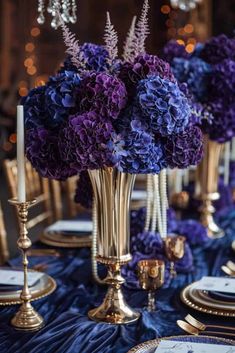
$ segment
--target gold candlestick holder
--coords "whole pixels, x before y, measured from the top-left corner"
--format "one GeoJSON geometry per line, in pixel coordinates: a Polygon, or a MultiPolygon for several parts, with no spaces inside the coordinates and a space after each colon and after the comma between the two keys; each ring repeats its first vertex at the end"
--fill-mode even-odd
{"type": "Polygon", "coordinates": [[[31,241],[27,235],[28,233],[26,223],[27,225],[28,210],[36,201],[36,200],[21,202],[16,199],[10,199],[9,202],[17,208],[20,222],[20,235],[17,242],[18,248],[22,251],[24,279],[24,283],[22,291],[20,295],[20,299],[22,300],[22,304],[17,312],[11,321],[12,326],[13,326],[17,329],[28,331],[37,330],[41,328],[44,324],[44,320],[35,310],[32,306],[30,302],[32,296],[28,284],[28,266],[27,251],[32,245],[31,241]]]}

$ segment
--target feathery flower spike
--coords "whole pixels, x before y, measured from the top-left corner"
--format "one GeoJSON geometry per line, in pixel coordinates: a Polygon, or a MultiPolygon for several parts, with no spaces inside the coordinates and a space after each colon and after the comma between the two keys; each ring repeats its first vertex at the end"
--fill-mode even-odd
{"type": "Polygon", "coordinates": [[[112,65],[115,59],[117,58],[118,54],[118,46],[117,48],[118,38],[117,33],[114,28],[114,27],[111,22],[109,12],[107,12],[107,17],[105,29],[104,38],[105,43],[105,47],[109,54],[109,56],[107,59],[108,64],[112,65]]]}
{"type": "Polygon", "coordinates": [[[137,45],[137,55],[145,53],[145,41],[149,33],[148,18],[149,2],[148,0],[144,0],[143,6],[140,18],[137,23],[136,27],[137,45]]]}
{"type": "Polygon", "coordinates": [[[71,60],[74,65],[78,68],[84,67],[85,65],[84,59],[80,51],[80,48],[78,40],[75,38],[75,34],[71,32],[67,26],[65,24],[63,20],[62,19],[61,25],[63,33],[63,36],[64,42],[67,48],[66,51],[67,54],[71,56],[71,60]]]}
{"type": "Polygon", "coordinates": [[[135,31],[136,29],[136,16],[134,16],[128,33],[124,44],[123,53],[123,57],[124,61],[132,63],[137,55],[137,39],[135,31]]]}

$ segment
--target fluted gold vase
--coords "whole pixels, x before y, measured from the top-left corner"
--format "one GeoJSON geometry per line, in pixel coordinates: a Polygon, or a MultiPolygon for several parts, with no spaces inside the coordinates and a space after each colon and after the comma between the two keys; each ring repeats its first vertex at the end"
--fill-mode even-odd
{"type": "Polygon", "coordinates": [[[204,156],[201,162],[198,166],[197,170],[196,195],[202,202],[200,209],[200,215],[201,223],[207,228],[208,232],[208,236],[211,238],[220,238],[224,236],[224,231],[215,223],[214,219],[213,214],[215,210],[213,205],[213,201],[218,199],[220,196],[218,192],[219,163],[219,162],[222,145],[214,141],[210,140],[206,134],[204,137],[204,156]]]}
{"type": "Polygon", "coordinates": [[[109,287],[103,303],[99,307],[92,310],[88,313],[89,318],[100,322],[104,322],[112,324],[123,324],[135,321],[139,318],[140,314],[129,307],[125,301],[121,288],[121,286],[124,282],[124,278],[121,275],[121,266],[131,260],[129,248],[130,238],[130,223],[129,219],[130,215],[130,209],[129,209],[131,193],[134,185],[135,175],[120,172],[115,168],[108,167],[100,169],[88,171],[93,188],[97,212],[97,260],[101,263],[108,265],[108,275],[105,280],[109,287]]]}

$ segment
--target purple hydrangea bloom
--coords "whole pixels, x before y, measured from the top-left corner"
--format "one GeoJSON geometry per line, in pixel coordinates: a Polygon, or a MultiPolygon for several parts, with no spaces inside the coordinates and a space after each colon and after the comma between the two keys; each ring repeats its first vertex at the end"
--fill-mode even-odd
{"type": "Polygon", "coordinates": [[[202,128],[204,132],[209,134],[211,139],[216,141],[220,143],[223,143],[227,141],[230,141],[233,136],[235,136],[235,103],[228,105],[226,105],[223,99],[219,99],[210,103],[209,107],[213,116],[212,122],[203,121],[202,128]]]}
{"type": "Polygon", "coordinates": [[[89,175],[87,171],[85,171],[80,173],[79,178],[77,182],[77,186],[75,192],[74,201],[84,207],[88,209],[91,209],[92,207],[93,191],[92,186],[89,175]]]}
{"type": "Polygon", "coordinates": [[[213,75],[211,79],[211,86],[210,84],[211,92],[211,100],[218,98],[223,98],[223,100],[231,104],[234,100],[235,94],[235,61],[234,61],[230,59],[226,59],[214,66],[214,71],[213,75]]]}
{"type": "Polygon", "coordinates": [[[45,92],[47,87],[45,86],[40,86],[31,90],[30,91],[28,95],[22,98],[21,103],[24,107],[25,124],[27,129],[43,127],[47,126],[47,122],[49,118],[48,115],[45,102],[45,92]]]}
{"type": "Polygon", "coordinates": [[[185,47],[184,45],[179,44],[174,40],[170,40],[165,46],[163,50],[163,56],[164,60],[165,60],[171,64],[174,58],[183,58],[188,59],[190,55],[186,52],[185,47]]]}
{"type": "Polygon", "coordinates": [[[85,77],[80,88],[79,93],[80,103],[81,109],[85,112],[92,110],[98,112],[101,116],[105,118],[116,119],[121,111],[126,105],[127,95],[125,85],[116,77],[104,72],[100,73],[93,72],[85,77]]]}
{"type": "Polygon", "coordinates": [[[124,172],[133,173],[140,173],[144,174],[149,173],[159,173],[162,168],[166,167],[165,161],[165,157],[163,153],[163,147],[160,141],[155,141],[152,135],[147,132],[145,132],[143,126],[140,121],[136,120],[132,120],[130,125],[130,129],[123,133],[123,139],[125,142],[125,146],[124,148],[127,153],[120,161],[118,165],[119,170],[124,172]]]}
{"type": "Polygon", "coordinates": [[[107,166],[112,166],[115,164],[113,155],[107,145],[110,140],[114,131],[111,123],[106,121],[95,112],[90,112],[79,115],[70,117],[67,126],[62,129],[60,139],[60,148],[63,159],[69,162],[70,165],[77,169],[77,173],[88,169],[98,169],[107,166]]]}
{"type": "Polygon", "coordinates": [[[131,253],[139,252],[148,255],[148,254],[152,254],[153,258],[156,254],[163,253],[163,243],[161,238],[159,234],[154,232],[148,232],[144,231],[144,232],[139,233],[131,237],[131,253]]]}
{"type": "Polygon", "coordinates": [[[208,241],[209,240],[206,229],[202,224],[197,221],[192,219],[188,219],[188,220],[177,221],[173,223],[172,222],[173,227],[171,227],[170,232],[179,234],[185,236],[188,243],[193,246],[201,245],[208,241]]]}
{"type": "Polygon", "coordinates": [[[151,76],[139,82],[137,90],[137,102],[140,109],[144,115],[144,121],[152,132],[161,134],[163,137],[175,133],[179,133],[185,129],[189,122],[190,112],[190,108],[187,99],[177,84],[166,79],[163,79],[158,76],[151,76]]]}
{"type": "Polygon", "coordinates": [[[48,178],[60,180],[64,180],[71,176],[76,175],[76,170],[70,167],[66,160],[62,159],[60,152],[59,144],[58,139],[58,134],[54,131],[49,131],[43,128],[39,128],[37,129],[31,129],[27,131],[26,140],[26,155],[34,167],[41,176],[48,178]]]}
{"type": "Polygon", "coordinates": [[[203,154],[203,144],[202,133],[199,127],[195,126],[191,126],[186,129],[180,134],[169,136],[167,139],[165,147],[166,153],[166,159],[169,167],[174,168],[178,167],[184,169],[191,165],[197,165],[202,158],[203,154]]]}
{"type": "Polygon", "coordinates": [[[233,60],[235,60],[235,39],[227,37],[224,33],[216,37],[213,37],[206,42],[205,45],[200,54],[200,57],[207,62],[212,64],[216,64],[227,58],[229,58],[233,60]]]}
{"type": "MultiPolygon", "coordinates": [[[[104,46],[91,43],[85,43],[80,47],[81,53],[82,53],[86,63],[86,67],[84,67],[88,70],[93,70],[99,72],[100,72],[104,71],[108,69],[108,62],[107,64],[108,53],[104,46]]],[[[63,72],[68,70],[77,72],[78,71],[71,61],[70,57],[67,57],[63,64],[63,65],[59,72],[63,72]]]]}
{"type": "Polygon", "coordinates": [[[157,75],[162,78],[166,78],[174,82],[175,80],[171,70],[170,65],[156,56],[147,54],[143,54],[136,57],[133,63],[124,63],[120,68],[119,77],[125,84],[127,88],[128,94],[131,98],[135,94],[136,88],[139,81],[146,78],[149,75],[157,75]]]}
{"type": "Polygon", "coordinates": [[[79,105],[77,103],[77,90],[80,85],[81,81],[79,75],[71,71],[67,71],[50,78],[49,82],[47,84],[45,92],[45,98],[46,110],[48,113],[48,118],[46,122],[48,128],[53,128],[58,126],[68,119],[69,115],[76,113],[79,109],[79,105]]]}
{"type": "Polygon", "coordinates": [[[208,94],[208,87],[212,73],[212,69],[210,65],[201,59],[196,57],[194,57],[188,60],[181,58],[175,58],[172,62],[172,69],[175,76],[179,81],[187,83],[188,88],[196,98],[200,101],[204,101],[208,94]]]}

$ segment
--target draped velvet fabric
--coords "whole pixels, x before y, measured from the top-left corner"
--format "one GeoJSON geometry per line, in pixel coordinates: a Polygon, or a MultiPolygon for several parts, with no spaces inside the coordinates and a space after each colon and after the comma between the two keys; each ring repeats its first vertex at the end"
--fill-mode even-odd
{"type": "MultiPolygon", "coordinates": [[[[55,278],[57,282],[57,289],[53,294],[33,303],[35,307],[44,318],[46,325],[40,331],[32,333],[26,333],[14,330],[9,324],[10,320],[16,311],[18,307],[0,307],[0,353],[125,353],[132,347],[141,342],[163,336],[184,334],[176,325],[176,319],[182,319],[189,312],[205,322],[235,325],[234,319],[209,316],[191,311],[180,302],[179,295],[182,288],[188,284],[200,278],[204,275],[222,275],[220,268],[228,259],[235,261],[235,255],[231,249],[231,242],[235,235],[235,209],[228,213],[220,215],[219,223],[226,230],[226,238],[208,242],[202,246],[198,246],[193,249],[195,271],[191,273],[180,274],[169,284],[156,292],[157,302],[157,310],[150,314],[143,308],[146,304],[147,296],[146,292],[126,286],[124,290],[125,297],[130,305],[140,311],[142,315],[138,322],[129,325],[119,326],[97,323],[88,319],[87,314],[88,310],[100,304],[105,293],[106,289],[93,283],[91,273],[90,249],[63,250],[61,257],[30,257],[30,266],[43,262],[48,264],[46,272],[55,278]]],[[[20,265],[20,258],[16,258],[9,263],[14,266],[20,265]]]]}

